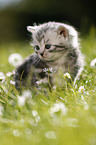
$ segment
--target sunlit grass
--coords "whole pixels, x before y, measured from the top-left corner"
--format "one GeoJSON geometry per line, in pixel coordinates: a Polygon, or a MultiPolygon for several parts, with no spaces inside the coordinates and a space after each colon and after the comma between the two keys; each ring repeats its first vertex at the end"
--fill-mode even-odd
{"type": "MultiPolygon", "coordinates": [[[[17,53],[21,54],[23,58],[29,55],[33,51],[28,43],[21,43],[5,44],[0,47],[0,72],[3,72],[5,76],[4,82],[0,81],[0,145],[30,145],[55,145],[53,144],[62,145],[96,145],[96,66],[90,66],[91,61],[96,57],[96,37],[94,31],[96,29],[92,28],[89,36],[83,37],[81,42],[82,46],[81,50],[85,55],[85,59],[86,63],[82,74],[76,84],[76,86],[71,85],[68,83],[66,84],[65,89],[58,86],[51,90],[46,96],[42,88],[42,91],[33,92],[28,90],[24,90],[22,94],[17,91],[14,86],[10,81],[14,81],[13,78],[13,74],[8,76],[8,72],[12,72],[16,69],[14,67],[9,65],[8,61],[8,57],[13,53],[17,53]]],[[[65,81],[65,76],[62,75],[62,82],[65,81]]]]}

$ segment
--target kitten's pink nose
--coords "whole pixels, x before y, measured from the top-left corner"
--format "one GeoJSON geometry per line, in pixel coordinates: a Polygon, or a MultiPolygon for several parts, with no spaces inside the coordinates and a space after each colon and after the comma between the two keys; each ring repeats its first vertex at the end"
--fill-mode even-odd
{"type": "Polygon", "coordinates": [[[44,51],[41,51],[40,54],[43,58],[44,55],[44,51]]]}
{"type": "Polygon", "coordinates": [[[39,54],[42,56],[43,58],[44,53],[45,52],[39,54]]]}

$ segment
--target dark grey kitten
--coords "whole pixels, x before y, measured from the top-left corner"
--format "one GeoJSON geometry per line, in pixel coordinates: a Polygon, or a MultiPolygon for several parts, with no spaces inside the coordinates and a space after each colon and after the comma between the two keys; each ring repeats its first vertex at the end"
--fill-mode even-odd
{"type": "Polygon", "coordinates": [[[56,74],[58,77],[58,75],[61,70],[63,74],[67,72],[68,72],[71,74],[72,80],[76,81],[77,78],[80,74],[83,68],[83,63],[84,65],[83,58],[83,57],[79,49],[78,34],[77,32],[72,26],[61,23],[51,22],[47,22],[49,23],[45,23],[38,26],[29,26],[28,25],[27,30],[32,33],[32,41],[31,45],[34,47],[35,51],[35,53],[31,54],[17,69],[15,74],[15,78],[16,86],[19,90],[22,85],[26,86],[29,84],[31,84],[31,86],[37,86],[38,88],[38,82],[46,83],[49,84],[54,85],[56,82],[56,74]]]}

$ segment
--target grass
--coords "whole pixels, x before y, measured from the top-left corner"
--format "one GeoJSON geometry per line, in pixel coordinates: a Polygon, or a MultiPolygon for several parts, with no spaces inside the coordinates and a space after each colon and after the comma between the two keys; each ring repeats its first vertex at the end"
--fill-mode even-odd
{"type": "MultiPolygon", "coordinates": [[[[96,58],[96,30],[92,27],[88,36],[82,37],[81,46],[82,46],[81,50],[85,55],[85,62],[86,62],[84,70],[80,78],[77,82],[77,87],[72,86],[63,88],[58,87],[51,92],[48,92],[48,96],[44,95],[43,91],[38,91],[34,93],[29,91],[29,96],[23,95],[21,98],[25,97],[25,103],[22,105],[19,104],[19,92],[15,89],[14,85],[10,84],[10,80],[13,80],[12,76],[6,78],[4,82],[0,82],[0,145],[40,145],[80,145],[96,145],[96,67],[90,67],[90,63],[92,59],[96,58]],[[80,93],[79,89],[82,85],[84,87],[80,93]]],[[[0,71],[6,75],[7,72],[14,70],[14,68],[8,64],[8,58],[10,54],[15,53],[20,53],[24,57],[28,56],[32,51],[30,48],[29,44],[19,43],[14,43],[10,44],[0,45],[0,71]]],[[[61,80],[64,81],[63,75],[61,80]]]]}

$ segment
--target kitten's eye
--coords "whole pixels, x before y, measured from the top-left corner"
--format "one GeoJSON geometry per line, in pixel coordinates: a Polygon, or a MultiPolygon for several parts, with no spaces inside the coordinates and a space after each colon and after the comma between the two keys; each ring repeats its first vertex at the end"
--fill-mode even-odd
{"type": "Polygon", "coordinates": [[[35,46],[36,50],[40,50],[40,47],[37,45],[35,46]]]}
{"type": "Polygon", "coordinates": [[[51,45],[50,44],[46,44],[45,47],[45,49],[50,49],[51,47],[51,45]]]}

